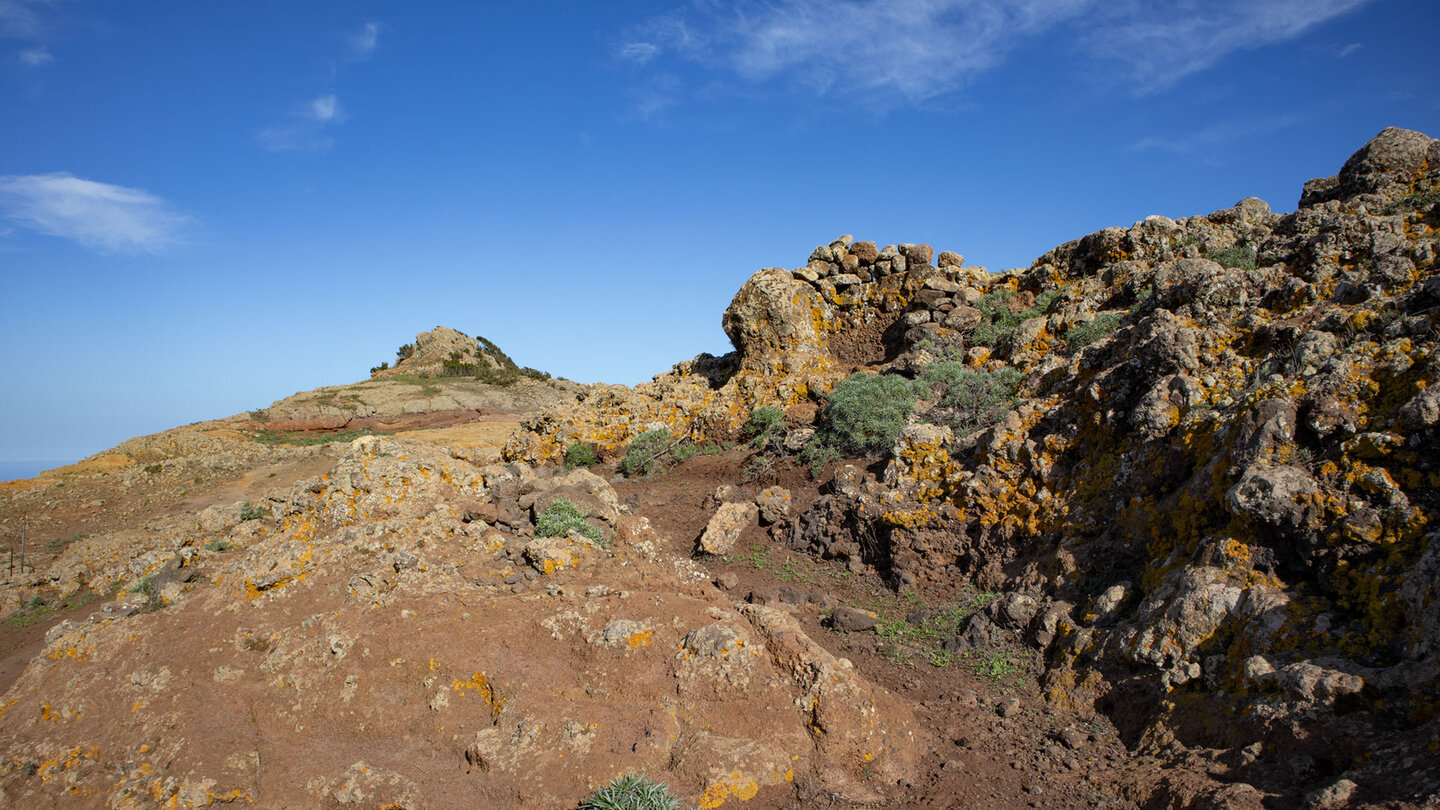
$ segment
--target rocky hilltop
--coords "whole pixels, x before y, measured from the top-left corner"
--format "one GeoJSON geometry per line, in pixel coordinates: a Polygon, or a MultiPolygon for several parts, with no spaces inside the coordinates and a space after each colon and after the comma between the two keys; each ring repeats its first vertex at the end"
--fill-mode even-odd
{"type": "Polygon", "coordinates": [[[574,807],[620,772],[646,773],[697,807],[1434,807],[1440,795],[1440,579],[1437,360],[1440,141],[1390,128],[1362,148],[1334,176],[1306,183],[1296,212],[1280,216],[1256,198],[1207,215],[1107,229],[1053,249],[1025,269],[993,274],[923,244],[879,245],[846,237],[816,248],[802,268],[761,270],[743,285],[722,319],[736,351],[687,361],[641,386],[577,386],[531,378],[486,342],[441,328],[421,336],[367,384],[300,395],[258,412],[129,442],[80,471],[5,493],[0,519],[28,509],[46,554],[6,585],[8,690],[0,700],[0,806],[574,807]],[[487,415],[453,388],[511,371],[547,391],[502,409],[520,428],[502,439],[423,431],[355,437],[342,432],[432,418],[457,430],[487,415]],[[309,447],[255,441],[261,437],[350,439],[309,447]]]}

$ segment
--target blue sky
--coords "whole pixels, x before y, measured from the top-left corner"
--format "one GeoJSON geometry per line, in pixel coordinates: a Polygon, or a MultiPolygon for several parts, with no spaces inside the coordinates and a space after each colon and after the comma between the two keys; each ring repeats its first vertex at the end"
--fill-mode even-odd
{"type": "Polygon", "coordinates": [[[0,336],[8,348],[0,414],[0,460],[74,460],[134,435],[259,407],[299,390],[358,380],[417,332],[442,324],[493,339],[519,362],[582,381],[638,382],[702,351],[728,351],[719,318],[738,286],[760,267],[801,265],[814,246],[846,232],[882,243],[925,241],[995,270],[1024,265],[1055,244],[1157,212],[1174,217],[1211,212],[1254,194],[1289,212],[1305,179],[1334,173],[1349,154],[1387,125],[1440,134],[1439,5],[1431,0],[971,0],[565,3],[179,2],[0,0],[0,336]]]}

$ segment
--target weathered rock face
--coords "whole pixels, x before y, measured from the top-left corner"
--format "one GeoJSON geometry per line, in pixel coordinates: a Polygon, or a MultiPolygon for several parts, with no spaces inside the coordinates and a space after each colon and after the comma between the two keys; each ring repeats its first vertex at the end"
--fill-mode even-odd
{"type": "Polygon", "coordinates": [[[789,271],[772,268],[759,271],[741,287],[721,321],[737,351],[718,358],[704,354],[636,387],[596,386],[579,405],[563,404],[532,420],[506,447],[506,458],[537,461],[558,457],[571,442],[591,443],[613,458],[639,433],[660,426],[693,442],[732,439],[756,406],[803,407],[857,367],[876,367],[893,359],[908,345],[931,338],[958,339],[960,332],[929,323],[932,310],[939,317],[980,297],[991,281],[984,268],[966,268],[958,254],[950,254],[943,269],[928,264],[935,255],[929,245],[877,246],[845,236],[815,250],[806,266],[789,271]],[[927,323],[906,333],[902,315],[925,312],[927,323]]]}
{"type": "Polygon", "coordinates": [[[614,493],[602,479],[581,470],[562,475],[521,465],[476,467],[428,444],[364,437],[327,474],[270,494],[255,510],[222,509],[124,538],[131,555],[111,558],[75,549],[94,584],[149,576],[149,594],[126,595],[80,623],[61,623],[0,708],[0,733],[13,766],[0,773],[0,795],[15,806],[197,807],[237,801],[263,806],[570,807],[615,772],[637,770],[665,780],[689,802],[719,808],[811,772],[829,789],[864,802],[884,798],[871,787],[905,778],[925,745],[905,705],[857,676],[847,662],[821,650],[786,614],[729,602],[640,517],[621,513],[614,493]],[[582,534],[539,538],[532,515],[560,496],[588,503],[606,530],[599,544],[582,534]]]}
{"type": "Polygon", "coordinates": [[[824,323],[827,309],[812,288],[793,277],[788,270],[766,269],[755,274],[739,290],[724,314],[722,326],[738,352],[744,367],[755,368],[767,363],[779,364],[783,370],[802,369],[807,365],[828,362],[824,323]]]}
{"type": "MultiPolygon", "coordinates": [[[[1203,217],[1147,219],[1128,228],[1108,228],[1052,250],[1022,272],[979,274],[948,252],[931,268],[929,247],[836,240],[790,274],[813,289],[828,312],[823,330],[799,324],[800,297],[776,270],[755,277],[726,326],[741,353],[772,357],[820,333],[837,370],[865,366],[912,377],[944,368],[878,480],[850,466],[779,533],[798,548],[880,569],[897,588],[940,586],[961,579],[1032,600],[1035,608],[986,618],[965,643],[986,643],[992,626],[1011,625],[1045,653],[1052,702],[1154,707],[1152,715],[1126,729],[1132,746],[1163,754],[1178,741],[1237,750],[1262,737],[1276,757],[1324,758],[1334,769],[1361,768],[1361,784],[1386,796],[1440,791],[1440,765],[1406,768],[1437,734],[1440,670],[1434,605],[1440,513],[1440,399],[1440,280],[1435,269],[1440,220],[1440,141],[1390,128],[1355,154],[1335,177],[1307,183],[1298,211],[1281,216],[1253,197],[1203,217]],[[1018,380],[1014,400],[991,396],[976,380],[1018,380]],[[1406,755],[1371,759],[1366,748],[1381,738],[1406,755]],[[761,317],[790,317],[798,328],[761,328],[761,317]],[[1394,711],[1406,716],[1398,741],[1388,740],[1394,711]]],[[[536,424],[514,455],[542,457],[587,419],[574,413],[536,424]]],[[[1326,769],[1284,769],[1278,760],[1256,764],[1297,796],[1318,788],[1326,769]]],[[[695,409],[657,389],[642,424],[668,412],[689,420],[695,409]]],[[[594,425],[615,425],[628,403],[583,403],[594,425]]],[[[697,375],[679,366],[669,385],[697,375]]]]}

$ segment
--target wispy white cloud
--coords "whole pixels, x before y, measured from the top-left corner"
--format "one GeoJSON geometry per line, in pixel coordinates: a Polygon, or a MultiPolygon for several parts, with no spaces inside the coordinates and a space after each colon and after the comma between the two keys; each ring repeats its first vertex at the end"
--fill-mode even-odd
{"type": "Polygon", "coordinates": [[[1230,151],[1226,147],[1234,143],[1270,134],[1293,126],[1301,122],[1299,117],[1287,114],[1243,121],[1226,121],[1213,123],[1199,129],[1178,135],[1166,136],[1147,136],[1134,143],[1131,148],[1136,151],[1161,151],[1198,158],[1207,161],[1230,151]]]}
{"type": "Polygon", "coordinates": [[[331,129],[345,121],[344,112],[336,95],[330,93],[318,96],[292,112],[288,121],[262,129],[256,135],[257,140],[268,150],[274,152],[325,152],[333,146],[334,140],[331,129]]]}
{"type": "Polygon", "coordinates": [[[40,10],[52,4],[44,0],[0,0],[0,39],[21,40],[20,49],[14,56],[25,69],[37,69],[55,61],[55,57],[41,40],[45,38],[46,29],[40,10]]]}
{"type": "MultiPolygon", "coordinates": [[[[330,92],[320,94],[291,111],[287,119],[258,130],[255,134],[256,141],[265,149],[272,152],[298,152],[319,153],[327,151],[335,144],[334,128],[345,122],[347,117],[336,93],[330,92]]],[[[354,61],[368,59],[377,49],[385,25],[377,21],[367,21],[356,30],[344,37],[345,53],[339,58],[354,61]]],[[[338,72],[332,62],[332,81],[338,72]]]]}
{"type": "Polygon", "coordinates": [[[751,81],[789,80],[815,91],[894,95],[905,101],[919,101],[954,90],[977,74],[996,65],[1017,42],[1080,14],[1091,0],[782,0],[764,5],[748,4],[721,9],[711,4],[697,4],[689,16],[660,18],[641,29],[620,48],[621,58],[650,60],[665,52],[731,72],[751,81]]]}
{"type": "Polygon", "coordinates": [[[1055,47],[1041,38],[1060,38],[1089,66],[1141,94],[1165,88],[1187,75],[1207,69],[1234,52],[1283,41],[1374,0],[1128,0],[747,0],[727,4],[696,0],[685,10],[656,18],[631,31],[615,49],[617,59],[641,65],[659,63],[669,56],[735,75],[753,83],[790,82],[813,92],[886,99],[888,104],[919,102],[960,89],[1027,46],[1055,47]]]}
{"type": "Polygon", "coordinates": [[[1237,51],[1250,50],[1293,39],[1315,26],[1368,4],[1371,0],[1189,0],[1163,4],[1140,0],[1126,0],[1108,4],[1080,41],[1081,48],[1091,56],[1121,65],[1132,91],[1144,94],[1166,89],[1184,77],[1208,69],[1237,51]]]}
{"type": "Polygon", "coordinates": [[[624,43],[618,50],[618,56],[625,61],[643,64],[653,59],[660,50],[659,46],[650,42],[638,41],[624,43]]]}
{"type": "Polygon", "coordinates": [[[1347,57],[1356,51],[1362,48],[1363,44],[1356,42],[1358,43],[1350,43],[1340,48],[1336,55],[1340,58],[1344,58],[1347,57]]]}
{"type": "Polygon", "coordinates": [[[332,93],[320,96],[311,101],[308,106],[309,115],[317,122],[328,123],[340,120],[342,113],[336,96],[332,93]]]}
{"type": "Polygon", "coordinates": [[[78,178],[68,173],[0,176],[0,209],[7,218],[30,230],[75,241],[88,248],[101,252],[156,252],[174,243],[189,218],[173,209],[166,201],[146,191],[78,178]]]}
{"type": "Polygon", "coordinates": [[[39,4],[25,0],[0,0],[0,36],[19,38],[33,38],[39,35],[40,21],[39,15],[35,8],[39,4]]]}
{"type": "Polygon", "coordinates": [[[362,25],[359,31],[351,34],[347,37],[347,43],[349,50],[349,54],[352,59],[361,60],[369,58],[378,47],[380,35],[383,29],[383,24],[376,21],[368,21],[362,25]]]}
{"type": "Polygon", "coordinates": [[[21,50],[18,56],[20,63],[28,68],[35,68],[40,67],[55,61],[55,57],[43,46],[21,50]]]}

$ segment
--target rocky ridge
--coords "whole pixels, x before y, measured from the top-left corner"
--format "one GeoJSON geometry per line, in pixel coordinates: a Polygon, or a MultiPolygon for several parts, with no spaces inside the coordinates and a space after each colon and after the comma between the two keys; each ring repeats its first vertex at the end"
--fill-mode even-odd
{"type": "MultiPolygon", "coordinates": [[[[106,469],[8,493],[0,511],[54,504],[104,517],[118,498],[137,511],[119,528],[70,538],[4,595],[22,620],[37,595],[87,607],[67,609],[0,702],[0,806],[74,806],[569,807],[620,771],[645,771],[697,806],[1296,807],[1426,807],[1437,796],[1437,614],[1435,365],[1440,144],[1420,134],[1386,129],[1332,177],[1307,184],[1299,211],[1281,217],[1253,198],[1211,215],[1108,229],[1054,249],[1026,269],[993,275],[925,245],[880,246],[846,237],[816,249],[802,268],[762,270],[740,289],[722,322],[737,351],[683,363],[645,386],[588,386],[526,421],[498,465],[474,449],[395,436],[290,448],[253,442],[266,423],[254,414],[131,440],[106,469]],[[814,482],[794,456],[826,431],[833,394],[854,371],[900,382],[918,399],[907,423],[881,455],[830,462],[814,482]],[[687,443],[734,441],[757,406],[782,407],[787,428],[775,442],[691,459],[656,480],[607,478],[543,463],[584,441],[613,461],[636,434],[660,426],[687,443]],[[922,668],[898,640],[940,627],[947,633],[922,668]],[[1001,680],[1023,645],[1038,680],[1001,680]],[[732,484],[763,455],[771,479],[732,484]],[[578,522],[559,532],[548,518],[562,500],[578,522]],[[220,483],[233,456],[245,480],[220,483]]],[[[444,379],[398,374],[385,383],[442,389],[444,379]]]]}
{"type": "Polygon", "coordinates": [[[1437,421],[1440,278],[1434,271],[1440,215],[1440,142],[1418,133],[1388,128],[1346,161],[1338,175],[1306,183],[1298,211],[1282,216],[1254,197],[1212,214],[1173,220],[1158,215],[1061,245],[1024,269],[991,276],[927,245],[886,246],[843,238],[817,248],[801,269],[761,271],[744,285],[723,319],[737,351],[720,359],[704,355],[632,390],[615,387],[532,421],[505,448],[509,458],[543,459],[578,441],[617,453],[628,438],[657,425],[694,440],[734,436],[755,405],[784,406],[792,429],[814,424],[830,384],[854,370],[934,381],[879,471],[843,467],[807,511],[771,530],[795,549],[872,567],[899,589],[936,590],[966,582],[1004,595],[948,643],[954,650],[980,648],[1003,636],[1024,638],[1041,657],[1053,706],[1091,706],[1113,714],[1130,749],[1174,762],[1200,756],[1267,802],[1348,782],[1364,800],[1423,799],[1440,791],[1437,761],[1440,664],[1437,421]],[[968,376],[1016,383],[1006,406],[976,421],[972,398],[946,396],[968,376]]]}

